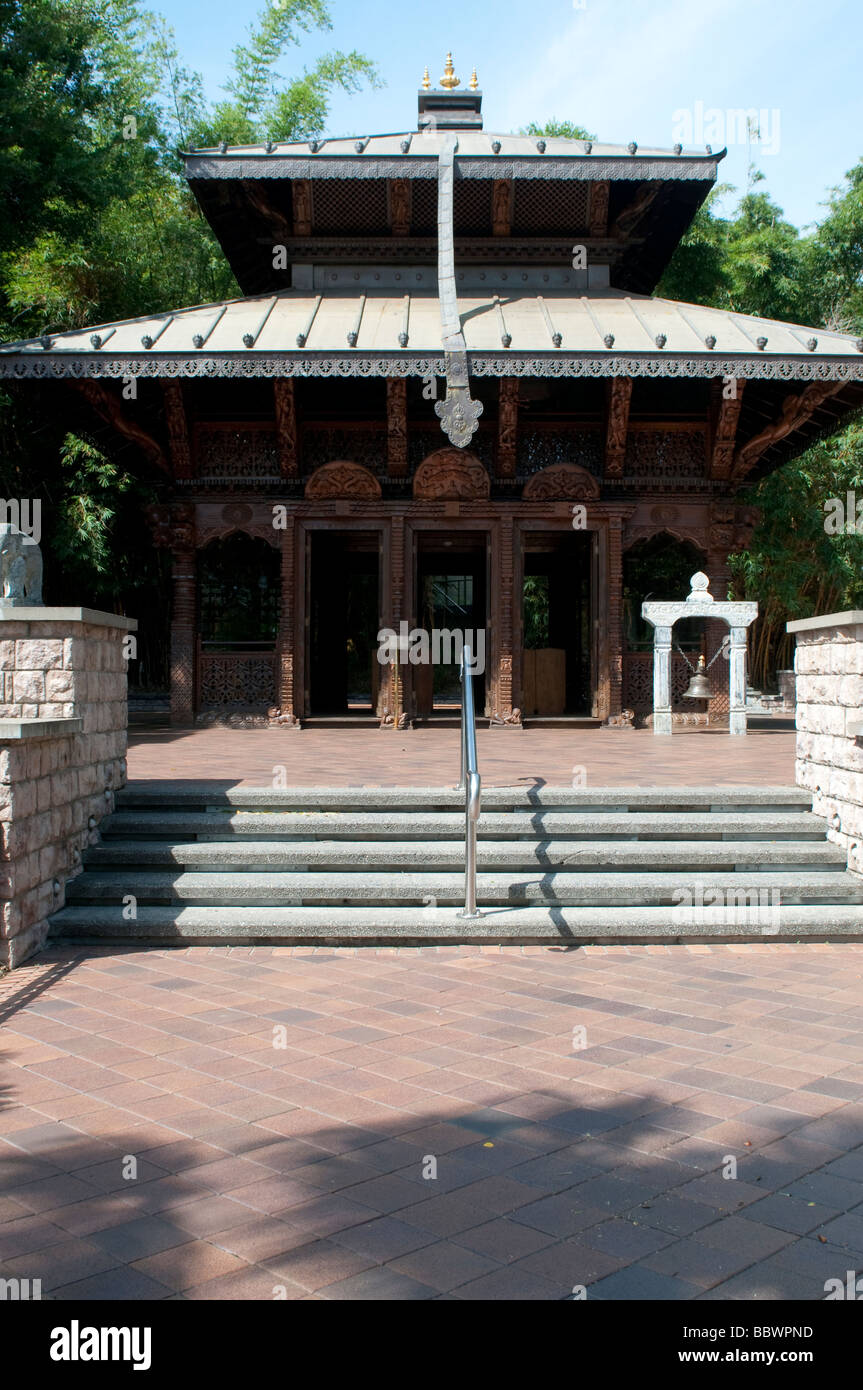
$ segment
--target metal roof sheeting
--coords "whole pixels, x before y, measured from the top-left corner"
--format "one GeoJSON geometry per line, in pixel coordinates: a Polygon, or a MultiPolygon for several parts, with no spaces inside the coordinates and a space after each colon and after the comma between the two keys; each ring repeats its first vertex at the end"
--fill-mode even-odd
{"type": "MultiPolygon", "coordinates": [[[[183,357],[228,354],[246,356],[277,353],[352,354],[437,354],[442,350],[439,299],[431,290],[409,294],[364,289],[361,293],[344,291],[321,293],[294,290],[190,308],[0,346],[0,359],[40,356],[47,359],[69,354],[88,357],[183,357]],[[409,324],[407,344],[399,340],[405,331],[406,309],[409,324]]],[[[850,335],[743,315],[718,309],[608,290],[587,294],[548,292],[542,295],[460,289],[459,298],[461,326],[468,352],[519,355],[550,352],[560,354],[683,356],[695,355],[863,359],[859,340],[850,335]]]]}

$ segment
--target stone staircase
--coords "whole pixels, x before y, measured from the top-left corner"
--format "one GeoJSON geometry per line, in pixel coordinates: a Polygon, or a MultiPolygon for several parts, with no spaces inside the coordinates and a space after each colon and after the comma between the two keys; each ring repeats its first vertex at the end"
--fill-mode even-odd
{"type": "Polygon", "coordinates": [[[128,786],[101,827],[101,842],[87,850],[83,872],[66,886],[66,905],[51,918],[54,938],[108,942],[216,944],[283,943],[362,944],[459,942],[525,943],[798,939],[863,939],[863,879],[846,872],[843,852],[826,838],[824,822],[811,813],[811,797],[795,788],[486,788],[479,826],[478,918],[463,919],[464,819],[461,794],[452,789],[250,788],[214,791],[212,783],[150,783],[128,786]]]}

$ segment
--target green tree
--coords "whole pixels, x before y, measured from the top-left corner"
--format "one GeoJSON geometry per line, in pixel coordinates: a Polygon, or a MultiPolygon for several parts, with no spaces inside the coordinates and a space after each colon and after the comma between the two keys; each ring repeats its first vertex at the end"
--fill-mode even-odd
{"type": "Polygon", "coordinates": [[[541,125],[533,121],[525,128],[521,129],[520,133],[532,136],[552,138],[565,138],[569,139],[594,141],[597,137],[584,128],[570,121],[552,118],[541,125]]]}

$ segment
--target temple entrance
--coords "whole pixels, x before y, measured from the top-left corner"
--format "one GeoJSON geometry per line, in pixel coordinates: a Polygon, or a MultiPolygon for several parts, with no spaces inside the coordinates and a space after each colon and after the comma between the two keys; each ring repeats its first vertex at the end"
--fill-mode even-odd
{"type": "Polygon", "coordinates": [[[197,704],[201,711],[262,711],[276,702],[276,649],[281,580],[279,551],[265,541],[239,532],[223,538],[214,540],[200,550],[198,558],[198,605],[197,704]]]}
{"type": "Polygon", "coordinates": [[[309,714],[314,715],[373,715],[376,708],[380,668],[377,660],[379,617],[379,540],[376,532],[340,532],[316,531],[311,533],[307,556],[308,608],[308,630],[309,714]]]}
{"type": "Polygon", "coordinates": [[[461,639],[470,641],[479,660],[474,679],[475,708],[480,712],[485,708],[486,671],[488,659],[487,600],[488,545],[485,533],[456,533],[444,539],[438,534],[421,534],[417,537],[416,625],[429,634],[431,661],[412,666],[412,677],[417,717],[453,715],[460,707],[460,673],[461,639]]]}
{"type": "Polygon", "coordinates": [[[591,631],[591,585],[592,537],[590,532],[548,533],[528,533],[525,537],[522,604],[523,637],[521,706],[524,716],[590,716],[592,712],[591,631]]]}

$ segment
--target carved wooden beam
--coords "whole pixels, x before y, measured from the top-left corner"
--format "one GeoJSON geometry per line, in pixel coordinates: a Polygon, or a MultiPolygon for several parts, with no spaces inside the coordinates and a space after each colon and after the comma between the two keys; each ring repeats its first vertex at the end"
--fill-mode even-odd
{"type": "Polygon", "coordinates": [[[269,223],[270,230],[274,241],[283,242],[289,240],[292,234],[292,224],[283,212],[275,207],[267,193],[262,189],[257,181],[249,180],[243,180],[243,187],[245,196],[249,203],[261,217],[269,223]]]}
{"type": "Polygon", "coordinates": [[[589,232],[591,237],[602,238],[607,237],[610,188],[610,181],[602,180],[590,183],[589,221],[589,232]]]}
{"type": "Polygon", "coordinates": [[[387,378],[387,468],[389,476],[402,477],[407,475],[408,467],[407,444],[407,382],[405,378],[387,378]]]}
{"type": "Polygon", "coordinates": [[[97,414],[118,433],[135,445],[150,462],[167,474],[171,474],[170,464],[157,440],[141,426],[131,419],[123,407],[122,401],[100,382],[92,380],[78,380],[70,382],[86,399],[97,414]]]}
{"type": "Polygon", "coordinates": [[[497,476],[503,478],[514,477],[517,469],[517,453],[519,382],[517,378],[501,377],[499,385],[497,455],[497,476]]]}
{"type": "Polygon", "coordinates": [[[296,477],[299,471],[298,454],[298,443],[294,378],[275,379],[273,384],[278,443],[280,460],[281,477],[296,477]]]}
{"type": "Polygon", "coordinates": [[[615,222],[613,230],[615,236],[622,237],[629,235],[654,200],[658,192],[663,185],[660,181],[652,181],[641,184],[638,189],[635,199],[621,211],[615,222]]]}
{"type": "Polygon", "coordinates": [[[178,382],[162,382],[162,388],[166,422],[168,427],[170,454],[175,478],[189,478],[193,476],[193,470],[182,384],[178,382]]]}
{"type": "Polygon", "coordinates": [[[611,383],[608,404],[604,470],[605,477],[619,477],[623,475],[633,382],[631,377],[619,376],[613,378],[611,383]]]}
{"type": "Polygon", "coordinates": [[[388,210],[388,220],[393,236],[408,236],[410,231],[412,212],[412,182],[408,179],[399,178],[387,180],[388,210]]]}
{"type": "Polygon", "coordinates": [[[779,442],[808,422],[814,412],[824,401],[842,390],[844,383],[830,382],[813,382],[798,394],[790,394],[784,398],[781,416],[741,447],[737,452],[732,473],[732,481],[738,483],[746,476],[770,447],[779,442]]]}
{"type": "Polygon", "coordinates": [[[496,179],[493,186],[492,203],[492,211],[493,233],[494,237],[510,236],[512,228],[514,197],[514,184],[512,179],[496,179]]]}
{"type": "Polygon", "coordinates": [[[735,449],[738,423],[746,379],[736,379],[736,394],[726,398],[725,394],[724,381],[717,381],[716,388],[719,399],[715,415],[710,472],[710,476],[715,479],[726,479],[730,477],[735,449]]]}
{"type": "Polygon", "coordinates": [[[293,233],[294,237],[307,237],[311,235],[312,213],[312,194],[311,181],[307,179],[294,179],[292,183],[293,233]]]}

